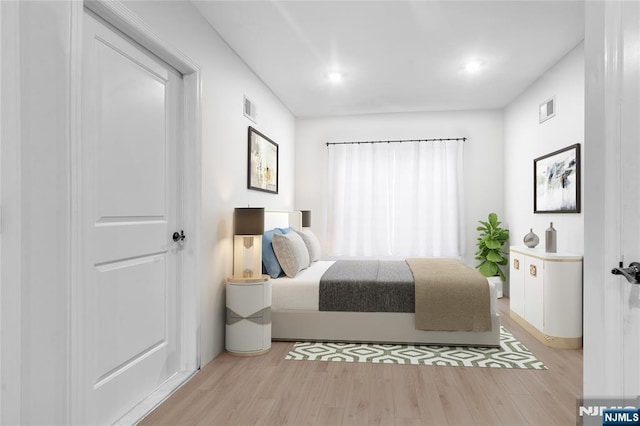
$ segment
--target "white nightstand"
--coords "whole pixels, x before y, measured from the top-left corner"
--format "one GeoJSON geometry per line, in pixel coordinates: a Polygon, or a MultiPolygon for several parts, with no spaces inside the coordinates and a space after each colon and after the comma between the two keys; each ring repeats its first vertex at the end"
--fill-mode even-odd
{"type": "Polygon", "coordinates": [[[227,278],[226,307],[226,351],[236,355],[259,355],[267,352],[271,346],[271,302],[272,298],[271,283],[267,274],[257,278],[245,278],[234,276],[227,278]]]}

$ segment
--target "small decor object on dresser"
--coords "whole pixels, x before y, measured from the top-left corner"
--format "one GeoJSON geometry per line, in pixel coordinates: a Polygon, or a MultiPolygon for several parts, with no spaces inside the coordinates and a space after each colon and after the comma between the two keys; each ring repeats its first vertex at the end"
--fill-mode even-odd
{"type": "Polygon", "coordinates": [[[549,228],[545,232],[545,251],[548,253],[556,253],[557,249],[557,234],[555,229],[553,226],[553,222],[551,222],[549,228]]]}
{"type": "Polygon", "coordinates": [[[530,232],[524,236],[524,237],[523,241],[526,246],[530,248],[535,248],[539,243],[539,237],[533,232],[532,228],[530,228],[530,232]]]}

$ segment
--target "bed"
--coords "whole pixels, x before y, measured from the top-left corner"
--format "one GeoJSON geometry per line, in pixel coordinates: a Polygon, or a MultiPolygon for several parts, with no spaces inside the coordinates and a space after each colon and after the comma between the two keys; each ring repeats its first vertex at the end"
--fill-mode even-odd
{"type": "MultiPolygon", "coordinates": [[[[416,316],[414,312],[360,312],[320,310],[320,281],[324,274],[333,266],[335,261],[319,260],[291,277],[272,278],[272,303],[271,312],[273,340],[334,341],[361,342],[399,343],[477,346],[499,346],[500,338],[500,323],[497,311],[497,298],[495,286],[485,280],[489,290],[489,316],[490,326],[487,331],[445,331],[416,329],[416,316]]],[[[277,228],[287,228],[300,229],[300,212],[276,211],[265,211],[265,230],[277,228]]]]}

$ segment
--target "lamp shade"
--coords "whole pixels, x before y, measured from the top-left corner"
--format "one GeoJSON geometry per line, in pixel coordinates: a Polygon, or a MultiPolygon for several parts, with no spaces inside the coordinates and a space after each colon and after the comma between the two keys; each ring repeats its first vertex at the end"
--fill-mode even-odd
{"type": "Polygon", "coordinates": [[[311,221],[311,211],[307,210],[301,210],[302,216],[302,227],[310,227],[311,221]]]}
{"type": "Polygon", "coordinates": [[[262,235],[264,232],[264,208],[252,208],[249,207],[245,208],[234,208],[234,235],[262,235]]]}

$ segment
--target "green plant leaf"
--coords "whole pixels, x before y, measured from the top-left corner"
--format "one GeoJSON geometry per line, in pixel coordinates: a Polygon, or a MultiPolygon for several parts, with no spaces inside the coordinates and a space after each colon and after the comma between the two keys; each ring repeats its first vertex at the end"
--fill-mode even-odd
{"type": "Polygon", "coordinates": [[[499,249],[502,245],[501,243],[492,239],[486,239],[485,238],[484,243],[488,249],[494,250],[499,249]]]}
{"type": "Polygon", "coordinates": [[[497,223],[497,214],[495,213],[490,213],[488,217],[489,221],[490,225],[495,228],[497,223]]]}
{"type": "Polygon", "coordinates": [[[492,262],[486,261],[479,265],[479,271],[483,276],[488,277],[497,275],[499,270],[498,266],[494,263],[492,262]]]}
{"type": "Polygon", "coordinates": [[[504,261],[504,258],[495,250],[490,250],[486,257],[487,260],[492,262],[499,263],[504,261]]]}
{"type": "Polygon", "coordinates": [[[498,272],[500,277],[503,282],[506,281],[506,278],[502,270],[498,268],[498,272]]]}

